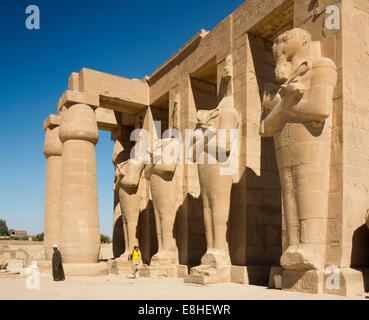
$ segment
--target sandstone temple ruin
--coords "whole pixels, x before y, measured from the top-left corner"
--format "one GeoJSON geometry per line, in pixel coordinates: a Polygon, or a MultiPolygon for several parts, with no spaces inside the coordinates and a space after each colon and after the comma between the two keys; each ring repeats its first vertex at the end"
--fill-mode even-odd
{"type": "MultiPolygon", "coordinates": [[[[151,75],[141,80],[124,78],[87,69],[71,74],[68,85],[55,110],[44,123],[46,134],[44,152],[47,159],[45,221],[45,248],[47,259],[51,259],[51,244],[59,243],[67,274],[129,273],[128,251],[135,243],[140,245],[144,265],[140,276],[160,276],[183,277],[185,282],[200,283],[230,282],[274,285],[275,274],[282,276],[282,289],[308,292],[348,295],[369,289],[369,230],[368,226],[369,192],[369,139],[367,115],[369,108],[369,4],[366,0],[249,0],[211,31],[201,30],[176,53],[151,75]],[[95,154],[99,130],[108,130],[115,142],[112,159],[116,170],[111,180],[114,191],[113,246],[115,260],[98,262],[100,243],[95,154]],[[166,163],[160,158],[165,147],[178,140],[173,135],[161,136],[168,129],[175,129],[184,138],[188,131],[211,129],[214,135],[205,139],[203,156],[210,154],[210,140],[219,149],[212,162],[206,157],[203,163],[180,161],[166,163]],[[159,161],[151,164],[143,161],[142,137],[132,140],[135,129],[144,129],[150,134],[147,155],[151,160],[159,156],[159,161]],[[329,6],[336,8],[338,28],[330,28],[327,23],[329,6]],[[222,174],[231,164],[218,158],[221,146],[228,158],[236,159],[236,169],[222,174]],[[238,134],[220,142],[220,129],[238,134]],[[329,286],[331,275],[338,275],[338,286],[329,286]]],[[[188,151],[188,145],[177,143],[182,155],[188,151]]]]}

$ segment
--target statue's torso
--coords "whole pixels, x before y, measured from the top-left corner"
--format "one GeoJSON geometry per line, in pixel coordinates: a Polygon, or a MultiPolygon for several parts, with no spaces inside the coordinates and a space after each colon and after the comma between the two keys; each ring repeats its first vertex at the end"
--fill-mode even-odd
{"type": "MultiPolygon", "coordinates": [[[[275,147],[277,154],[277,159],[279,168],[293,166],[303,164],[316,163],[323,164],[323,158],[329,157],[330,147],[330,135],[331,129],[328,121],[312,121],[302,117],[297,117],[286,114],[274,134],[275,147]]],[[[314,86],[322,84],[328,86],[330,85],[335,86],[332,82],[332,75],[327,68],[332,68],[333,61],[325,58],[320,58],[312,61],[312,68],[298,81],[305,86],[306,90],[302,98],[299,103],[304,103],[306,108],[309,108],[309,103],[311,103],[310,97],[314,94],[314,86]]],[[[310,105],[313,109],[314,106],[310,105]]]]}

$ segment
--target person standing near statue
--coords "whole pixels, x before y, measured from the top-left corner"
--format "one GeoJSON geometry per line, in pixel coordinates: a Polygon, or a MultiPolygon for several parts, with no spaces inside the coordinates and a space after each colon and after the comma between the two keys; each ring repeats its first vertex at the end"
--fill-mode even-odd
{"type": "Polygon", "coordinates": [[[65,277],[63,267],[61,254],[59,250],[58,249],[58,245],[54,244],[53,247],[54,252],[53,254],[52,261],[52,265],[53,277],[54,281],[61,281],[65,280],[65,277]]]}
{"type": "Polygon", "coordinates": [[[136,244],[132,250],[131,250],[129,254],[128,259],[131,263],[132,271],[132,277],[135,278],[136,278],[136,274],[140,267],[141,254],[138,246],[136,244]]]}

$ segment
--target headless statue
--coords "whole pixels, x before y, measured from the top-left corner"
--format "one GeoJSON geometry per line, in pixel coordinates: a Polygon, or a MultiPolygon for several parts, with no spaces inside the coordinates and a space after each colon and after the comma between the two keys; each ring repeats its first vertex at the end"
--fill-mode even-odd
{"type": "MultiPolygon", "coordinates": [[[[226,141],[225,145],[219,142],[217,134],[218,129],[226,129],[228,134],[230,129],[238,129],[240,119],[240,115],[234,106],[232,87],[232,56],[228,54],[222,76],[222,83],[225,87],[225,94],[216,109],[208,111],[204,110],[198,110],[198,128],[202,130],[205,134],[211,132],[204,144],[204,164],[198,163],[198,170],[203,206],[203,212],[207,249],[207,251],[201,259],[201,265],[192,269],[192,273],[206,271],[208,266],[229,265],[231,264],[226,234],[229,215],[231,194],[233,179],[233,174],[223,174],[221,168],[227,168],[231,165],[223,159],[221,161],[218,156],[221,148],[227,157],[231,154],[232,146],[229,136],[226,141]],[[218,152],[210,152],[210,140],[218,152]],[[209,157],[214,157],[212,162],[209,157]]],[[[196,156],[199,163],[199,158],[196,156]]]]}
{"type": "Polygon", "coordinates": [[[332,111],[333,96],[337,78],[335,63],[330,59],[321,57],[319,52],[314,52],[310,34],[302,29],[297,28],[288,31],[278,37],[274,42],[273,51],[276,61],[276,79],[282,84],[275,95],[265,97],[263,103],[264,113],[260,130],[262,136],[269,137],[274,136],[275,147],[280,178],[281,182],[284,224],[287,231],[288,246],[282,255],[280,263],[285,269],[296,270],[323,269],[325,259],[326,223],[328,208],[331,137],[330,127],[327,120],[332,111]]]}
{"type": "MultiPolygon", "coordinates": [[[[145,193],[143,182],[142,184],[141,174],[144,167],[143,162],[135,158],[133,158],[116,164],[114,190],[119,191],[119,202],[123,225],[123,229],[125,244],[125,252],[120,256],[124,260],[128,260],[129,253],[135,245],[139,245],[139,241],[137,237],[137,228],[140,211],[144,193],[145,193]]],[[[136,128],[142,128],[142,116],[136,122],[136,128]]],[[[117,152],[116,147],[114,150],[113,157],[117,152]]],[[[118,149],[122,149],[116,144],[118,149]]]]}
{"type": "MultiPolygon", "coordinates": [[[[178,249],[176,244],[174,227],[177,210],[178,186],[178,182],[175,173],[177,167],[179,151],[180,146],[176,139],[172,138],[157,140],[158,143],[154,145],[152,156],[153,164],[145,166],[145,176],[150,182],[150,188],[155,216],[157,237],[158,241],[158,252],[152,258],[151,265],[172,265],[178,263],[178,249]]],[[[178,118],[179,94],[174,99],[173,111],[171,116],[172,120],[172,128],[178,129],[178,118]]]]}
{"type": "Polygon", "coordinates": [[[131,159],[122,163],[117,165],[115,176],[116,176],[116,184],[119,190],[119,199],[123,225],[123,229],[126,246],[123,256],[127,256],[134,245],[138,245],[137,232],[137,226],[141,205],[143,189],[142,188],[142,183],[140,183],[140,178],[141,174],[140,170],[135,170],[138,165],[130,163],[131,159]],[[129,176],[126,172],[133,168],[129,176]],[[132,180],[133,175],[137,175],[132,180]]]}
{"type": "MultiPolygon", "coordinates": [[[[155,216],[157,237],[158,241],[158,251],[152,258],[151,263],[152,265],[159,264],[169,265],[178,263],[178,251],[175,238],[174,230],[174,226],[177,210],[177,199],[178,195],[177,180],[175,176],[175,171],[177,167],[177,162],[166,162],[161,159],[161,162],[153,165],[146,165],[145,170],[145,177],[150,180],[150,187],[151,193],[155,216]]],[[[173,139],[163,139],[161,142],[161,148],[164,153],[166,148],[172,149],[170,145],[176,144],[178,142],[173,139]]]]}

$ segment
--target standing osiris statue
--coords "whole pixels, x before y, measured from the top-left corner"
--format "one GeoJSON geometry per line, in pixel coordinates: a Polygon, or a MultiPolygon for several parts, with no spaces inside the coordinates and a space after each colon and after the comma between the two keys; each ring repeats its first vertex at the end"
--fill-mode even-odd
{"type": "Polygon", "coordinates": [[[330,167],[331,133],[330,117],[332,112],[333,97],[337,79],[336,66],[332,60],[320,56],[320,52],[314,52],[314,45],[308,32],[297,28],[288,31],[279,36],[274,42],[273,51],[276,62],[276,78],[281,84],[278,92],[264,101],[263,105],[266,115],[261,123],[261,135],[265,137],[274,136],[275,148],[282,190],[283,218],[287,233],[287,247],[280,260],[282,268],[293,270],[305,270],[314,269],[321,271],[324,267],[326,242],[330,167]]]}
{"type": "MultiPolygon", "coordinates": [[[[228,160],[233,159],[233,145],[239,143],[237,139],[231,141],[230,134],[231,129],[238,131],[240,116],[234,105],[233,88],[233,67],[232,56],[228,55],[225,60],[222,76],[222,85],[225,92],[216,109],[210,110],[198,110],[198,128],[207,136],[207,140],[204,140],[204,159],[200,159],[196,153],[196,159],[198,163],[198,172],[203,204],[203,214],[204,220],[207,250],[201,259],[201,265],[191,269],[191,274],[209,277],[209,282],[227,281],[229,275],[228,270],[231,264],[227,239],[227,228],[229,216],[232,184],[233,184],[233,173],[227,173],[224,169],[228,168],[233,164],[228,160]],[[221,130],[229,136],[221,142],[220,135],[221,130]],[[220,267],[224,267],[225,272],[220,271],[220,267]],[[222,160],[220,154],[226,155],[222,160]]],[[[196,140],[196,144],[200,143],[196,140]]]]}

